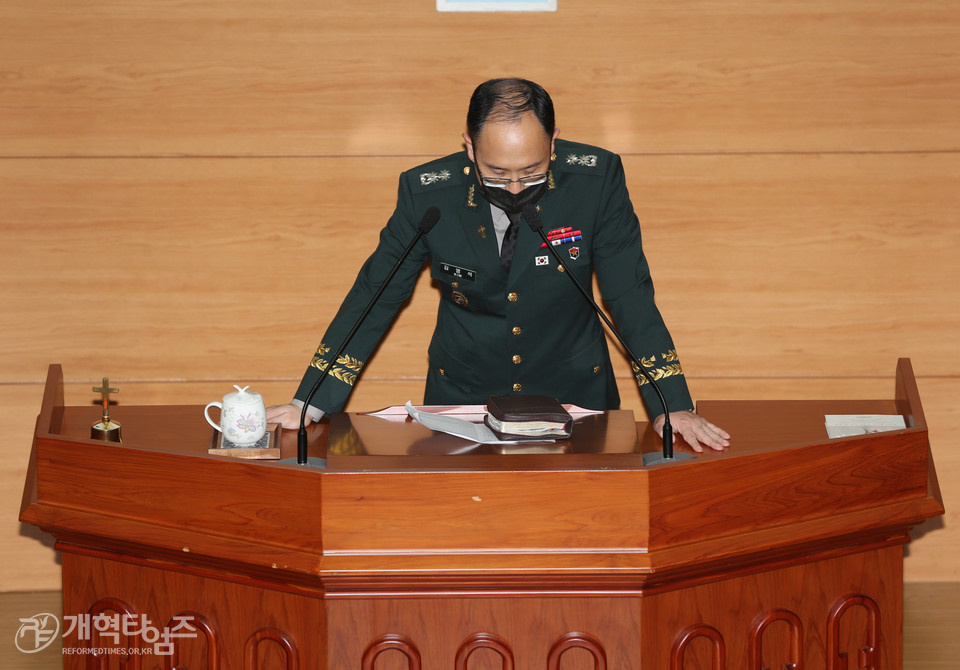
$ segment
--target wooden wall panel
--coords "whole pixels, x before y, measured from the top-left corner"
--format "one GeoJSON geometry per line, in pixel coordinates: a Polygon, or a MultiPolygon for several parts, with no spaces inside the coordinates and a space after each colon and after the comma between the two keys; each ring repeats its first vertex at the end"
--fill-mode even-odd
{"type": "Polygon", "coordinates": [[[13,345],[4,351],[3,373],[8,379],[39,378],[53,350],[70,369],[79,364],[94,375],[108,363],[134,379],[221,378],[225,368],[251,377],[289,376],[306,365],[329,318],[366,255],[375,247],[379,227],[392,209],[401,162],[353,159],[309,160],[132,160],[0,160],[0,199],[7,214],[1,223],[4,237],[14,244],[4,245],[0,289],[12,304],[0,320],[13,345]]]}
{"type": "Polygon", "coordinates": [[[710,2],[702,0],[654,0],[648,2],[565,0],[557,13],[504,16],[435,12],[433,2],[290,0],[266,4],[255,0],[145,1],[9,0],[0,10],[0,151],[6,155],[277,155],[436,154],[446,151],[446,136],[462,129],[467,97],[479,80],[516,72],[544,83],[556,96],[562,126],[625,152],[903,150],[957,148],[960,131],[960,87],[956,87],[960,35],[955,4],[936,0],[896,3],[845,0],[710,2]]]}
{"type": "MultiPolygon", "coordinates": [[[[254,380],[299,376],[394,205],[397,172],[410,164],[403,159],[342,159],[0,160],[0,231],[8,242],[0,253],[0,289],[9,307],[0,314],[0,330],[7,345],[0,349],[0,374],[5,381],[41,381],[52,355],[76,378],[97,378],[111,367],[131,379],[221,379],[226,371],[254,380]]],[[[897,356],[911,356],[919,375],[960,375],[955,333],[960,331],[960,201],[960,154],[836,154],[776,156],[654,156],[626,158],[628,177],[643,229],[661,306],[690,374],[720,377],[886,376],[897,356]]],[[[423,377],[438,296],[425,272],[415,296],[364,374],[377,378],[423,377]]]]}
{"type": "Polygon", "coordinates": [[[960,267],[955,260],[960,252],[960,154],[835,154],[792,156],[714,156],[638,159],[630,191],[642,220],[660,302],[687,365],[696,375],[733,376],[887,375],[890,360],[900,355],[911,356],[919,374],[958,375],[960,367],[955,335],[960,329],[960,267]]]}
{"type": "MultiPolygon", "coordinates": [[[[237,381],[254,384],[272,401],[285,401],[393,205],[399,170],[458,149],[469,92],[485,77],[519,74],[540,81],[554,94],[563,136],[622,152],[663,310],[678,345],[696,398],[887,396],[895,358],[910,355],[919,377],[947,507],[944,529],[919,534],[906,559],[906,580],[960,580],[957,446],[960,357],[955,346],[960,317],[960,188],[960,5],[940,0],[894,3],[848,0],[602,2],[562,0],[557,14],[510,15],[436,14],[432,0],[414,2],[305,0],[174,0],[9,0],[0,7],[0,413],[14,446],[0,458],[0,557],[6,567],[0,590],[51,588],[57,573],[52,551],[13,521],[46,364],[62,362],[75,403],[89,401],[88,384],[106,373],[123,385],[122,403],[206,402],[237,381]]],[[[348,408],[359,411],[420,397],[436,294],[424,276],[413,299],[368,367],[348,408]]],[[[644,415],[625,364],[617,362],[624,405],[644,415]]]]}

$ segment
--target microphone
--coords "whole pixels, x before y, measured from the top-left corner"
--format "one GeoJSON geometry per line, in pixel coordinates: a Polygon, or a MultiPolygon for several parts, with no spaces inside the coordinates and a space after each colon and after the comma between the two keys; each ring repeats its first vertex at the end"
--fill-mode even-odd
{"type": "MultiPolygon", "coordinates": [[[[401,254],[391,270],[378,289],[323,371],[305,398],[301,412],[298,435],[297,465],[310,465],[307,452],[306,414],[308,405],[349,342],[355,334],[393,277],[422,236],[429,232],[435,225],[441,217],[441,211],[435,206],[431,206],[425,213],[419,223],[417,233],[401,254]]],[[[325,467],[325,460],[318,466],[325,467]]]]}
{"type": "MultiPolygon", "coordinates": [[[[664,395],[655,381],[614,326],[572,272],[566,272],[583,296],[630,356],[632,362],[644,376],[656,393],[663,409],[665,421],[662,434],[663,445],[661,454],[645,454],[643,458],[643,465],[652,465],[664,463],[673,463],[679,460],[691,459],[696,457],[688,454],[673,454],[673,434],[668,407],[664,395]]],[[[558,252],[550,242],[544,232],[539,213],[533,205],[527,205],[523,208],[522,213],[531,229],[539,234],[559,265],[563,265],[563,261],[558,252]]]]}

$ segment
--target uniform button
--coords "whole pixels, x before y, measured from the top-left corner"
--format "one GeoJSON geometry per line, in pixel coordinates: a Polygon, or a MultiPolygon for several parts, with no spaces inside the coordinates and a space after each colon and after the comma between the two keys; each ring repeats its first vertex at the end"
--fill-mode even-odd
{"type": "Polygon", "coordinates": [[[440,375],[443,376],[445,376],[445,371],[443,368],[439,368],[438,370],[440,375]]]}
{"type": "Polygon", "coordinates": [[[451,283],[452,288],[457,288],[459,287],[459,283],[455,281],[451,283]]]}
{"type": "Polygon", "coordinates": [[[514,392],[518,392],[522,391],[522,385],[518,383],[515,383],[512,388],[514,392]]]}
{"type": "Polygon", "coordinates": [[[513,335],[517,335],[521,334],[522,330],[520,326],[514,326],[511,331],[513,335]]]}
{"type": "Polygon", "coordinates": [[[598,365],[593,368],[593,371],[595,374],[599,372],[600,370],[600,366],[598,365]]]}
{"type": "Polygon", "coordinates": [[[507,297],[508,301],[512,302],[516,302],[518,299],[518,294],[515,292],[510,292],[507,297]]]}
{"type": "Polygon", "coordinates": [[[560,272],[564,272],[565,270],[565,268],[562,264],[557,266],[557,270],[560,272]]]}
{"type": "Polygon", "coordinates": [[[513,364],[520,364],[522,361],[522,357],[519,355],[513,355],[512,360],[513,364]]]}

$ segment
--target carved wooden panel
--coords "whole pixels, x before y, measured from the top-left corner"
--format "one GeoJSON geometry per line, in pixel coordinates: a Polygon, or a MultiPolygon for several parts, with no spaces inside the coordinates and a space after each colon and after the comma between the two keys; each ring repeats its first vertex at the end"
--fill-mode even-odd
{"type": "Polygon", "coordinates": [[[371,642],[364,651],[361,666],[362,670],[377,670],[377,658],[383,653],[390,650],[396,650],[405,657],[407,670],[421,670],[421,659],[419,651],[414,643],[403,635],[387,634],[371,642]]]}
{"type": "Polygon", "coordinates": [[[876,601],[869,597],[861,594],[850,594],[839,600],[829,614],[827,622],[827,650],[828,670],[855,670],[849,666],[848,652],[842,651],[841,640],[841,625],[845,617],[853,608],[860,607],[866,611],[866,622],[862,629],[853,631],[854,639],[860,640],[857,652],[857,661],[856,670],[880,670],[879,650],[881,638],[881,615],[880,608],[876,601]]]}
{"type": "MultiPolygon", "coordinates": [[[[418,670],[435,667],[457,670],[511,670],[546,666],[548,670],[602,670],[625,667],[661,667],[673,670],[745,668],[749,670],[802,670],[805,663],[830,670],[880,670],[897,670],[900,651],[899,635],[884,636],[881,621],[899,631],[898,573],[891,568],[898,558],[898,547],[751,574],[643,597],[483,598],[376,598],[320,600],[305,594],[283,593],[244,583],[243,579],[193,568],[181,573],[109,557],[64,551],[64,570],[69,579],[64,594],[64,612],[124,616],[136,621],[144,615],[171,628],[179,617],[193,616],[199,640],[177,640],[172,655],[156,661],[167,669],[234,668],[249,670],[317,668],[336,670],[418,670]]],[[[136,653],[64,656],[65,667],[74,670],[127,670],[143,666],[136,653]]],[[[97,638],[92,618],[89,645],[110,647],[105,625],[97,638]]]]}
{"type": "Polygon", "coordinates": [[[795,613],[781,609],[771,611],[758,617],[749,635],[750,645],[750,665],[748,670],[770,670],[775,667],[779,670],[802,670],[803,664],[803,626],[799,617],[795,613]],[[789,628],[790,637],[787,651],[789,660],[780,665],[770,664],[764,664],[764,633],[774,622],[785,622],[789,628]]]}
{"type": "Polygon", "coordinates": [[[698,624],[683,630],[675,641],[671,653],[671,670],[684,670],[687,649],[694,640],[701,637],[707,638],[710,642],[712,650],[710,670],[726,670],[726,645],[722,635],[716,629],[706,625],[698,624]]]}
{"type": "Polygon", "coordinates": [[[85,642],[81,633],[80,637],[83,646],[90,652],[84,655],[86,662],[86,670],[108,670],[112,664],[122,660],[125,670],[139,670],[141,662],[140,649],[141,636],[122,635],[120,629],[132,622],[134,626],[138,625],[140,618],[131,606],[119,598],[108,596],[97,601],[86,610],[89,616],[90,628],[85,642]],[[114,626],[111,632],[108,628],[109,624],[116,621],[114,616],[119,616],[120,626],[114,626]],[[113,645],[103,640],[109,637],[113,637],[113,645]],[[110,653],[113,649],[122,650],[121,654],[110,653]],[[108,615],[113,611],[116,615],[108,615]]]}
{"type": "MultiPolygon", "coordinates": [[[[199,568],[161,569],[162,561],[142,562],[100,552],[64,547],[62,552],[64,580],[63,614],[115,612],[158,629],[174,629],[181,617],[192,616],[192,635],[176,638],[172,634],[166,646],[161,639],[142,639],[140,635],[119,638],[122,645],[130,645],[130,654],[115,653],[113,640],[101,636],[85,642],[109,650],[102,656],[64,655],[64,667],[68,670],[133,670],[146,667],[185,670],[261,670],[315,668],[314,662],[325,657],[325,614],[319,597],[283,586],[276,590],[264,588],[262,583],[221,570],[212,571],[199,568]],[[149,651],[149,664],[135,653],[134,645],[140,645],[144,656],[149,651]]],[[[86,644],[74,634],[64,639],[64,648],[86,644]]]]}
{"type": "Polygon", "coordinates": [[[641,602],[640,598],[576,597],[543,597],[534,593],[500,597],[459,597],[452,593],[443,597],[386,597],[336,598],[327,601],[330,645],[328,661],[330,670],[407,670],[409,663],[405,655],[394,651],[380,655],[375,666],[364,665],[378,650],[371,645],[371,640],[380,640],[386,635],[403,635],[410,649],[417,650],[422,668],[454,670],[594,670],[637,668],[641,602]]]}
{"type": "Polygon", "coordinates": [[[595,637],[584,633],[572,632],[559,638],[550,650],[547,661],[547,670],[561,670],[561,659],[565,652],[574,648],[582,648],[589,652],[593,660],[595,670],[607,670],[606,655],[602,645],[595,637]]]}
{"type": "MultiPolygon", "coordinates": [[[[205,665],[194,666],[208,670],[220,670],[220,637],[214,625],[200,613],[191,611],[179,612],[167,622],[167,629],[174,629],[177,625],[179,620],[189,620],[189,625],[201,634],[205,652],[198,655],[205,661],[205,665]]],[[[164,670],[194,670],[190,665],[181,665],[181,648],[191,644],[178,638],[173,642],[170,655],[165,657],[164,670]]]]}
{"type": "Polygon", "coordinates": [[[725,667],[752,670],[801,670],[806,667],[833,670],[858,670],[899,667],[902,650],[900,634],[902,607],[901,549],[895,546],[752,574],[732,575],[729,579],[658,594],[644,599],[641,638],[644,660],[653,667],[675,670],[725,667]],[[664,639],[673,641],[665,652],[660,641],[664,639]]]}
{"type": "Polygon", "coordinates": [[[245,646],[245,655],[244,670],[260,670],[261,666],[260,659],[260,646],[267,642],[271,642],[277,645],[283,652],[284,663],[283,668],[287,670],[299,670],[300,664],[299,652],[293,640],[284,632],[268,628],[256,630],[248,639],[245,646]]]}
{"type": "Polygon", "coordinates": [[[468,670],[468,660],[471,654],[478,649],[485,648],[491,649],[499,655],[502,661],[502,670],[514,670],[514,659],[512,651],[506,641],[495,635],[487,633],[477,633],[466,638],[457,651],[454,664],[455,670],[468,670]]]}

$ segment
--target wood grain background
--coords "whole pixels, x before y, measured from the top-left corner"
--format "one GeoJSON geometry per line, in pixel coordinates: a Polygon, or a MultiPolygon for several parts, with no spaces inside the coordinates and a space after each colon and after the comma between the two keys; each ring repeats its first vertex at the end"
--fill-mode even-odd
{"type": "MultiPolygon", "coordinates": [[[[288,400],[326,325],[393,208],[400,170],[459,149],[467,100],[477,83],[492,76],[521,75],[541,82],[554,96],[563,137],[605,146],[623,155],[662,309],[680,350],[695,398],[891,397],[896,357],[912,357],[926,409],[947,515],[917,532],[905,565],[906,581],[960,581],[960,411],[960,262],[960,4],[946,2],[650,0],[562,0],[556,14],[512,15],[438,14],[432,2],[251,0],[142,1],[8,0],[0,9],[0,416],[10,433],[0,461],[0,591],[59,588],[56,553],[15,519],[43,380],[50,362],[63,364],[71,404],[92,402],[91,385],[106,374],[121,386],[122,404],[203,403],[220,397],[235,382],[251,383],[273,403],[288,400]]],[[[358,411],[420,398],[437,293],[426,277],[368,368],[348,408],[358,411]]],[[[624,406],[644,414],[623,362],[619,362],[624,406]]]]}

